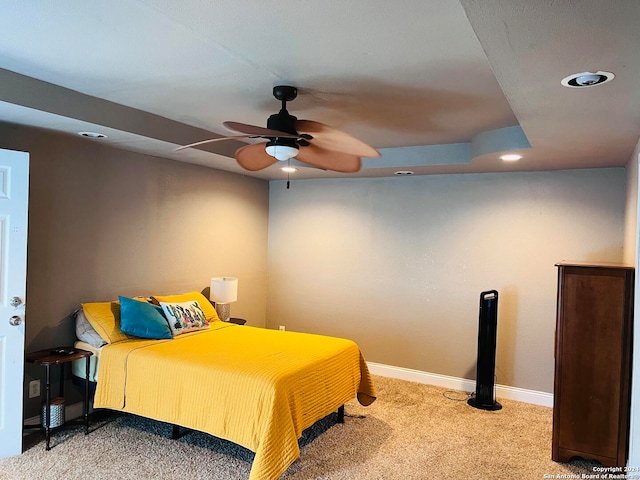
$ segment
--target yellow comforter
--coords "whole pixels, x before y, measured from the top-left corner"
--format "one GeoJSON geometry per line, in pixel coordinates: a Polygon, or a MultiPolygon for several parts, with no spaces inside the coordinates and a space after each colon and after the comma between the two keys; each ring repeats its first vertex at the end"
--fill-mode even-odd
{"type": "Polygon", "coordinates": [[[284,332],[217,322],[212,322],[211,329],[182,335],[170,340],[129,340],[105,346],[101,354],[98,383],[94,403],[95,407],[119,410],[202,431],[237,443],[256,452],[249,480],[272,480],[278,478],[300,454],[298,442],[303,430],[356,396],[362,405],[368,405],[375,400],[375,390],[366,364],[356,344],[346,339],[291,332],[284,332]]]}

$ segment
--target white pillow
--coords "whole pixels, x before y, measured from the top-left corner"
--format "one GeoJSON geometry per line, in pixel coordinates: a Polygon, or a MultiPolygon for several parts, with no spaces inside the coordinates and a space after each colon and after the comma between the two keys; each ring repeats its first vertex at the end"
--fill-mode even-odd
{"type": "Polygon", "coordinates": [[[75,318],[75,327],[76,335],[79,340],[89,344],[97,348],[101,347],[107,343],[97,332],[87,319],[82,308],[75,311],[75,318]]]}

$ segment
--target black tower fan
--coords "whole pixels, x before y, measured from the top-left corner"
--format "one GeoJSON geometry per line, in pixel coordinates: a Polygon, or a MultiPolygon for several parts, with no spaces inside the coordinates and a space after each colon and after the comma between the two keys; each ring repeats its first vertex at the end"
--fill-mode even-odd
{"type": "Polygon", "coordinates": [[[468,400],[468,404],[479,409],[494,411],[502,409],[502,405],[496,401],[494,396],[495,376],[495,367],[497,323],[498,292],[494,290],[482,292],[480,296],[479,326],[478,341],[476,387],[475,396],[468,400]]]}

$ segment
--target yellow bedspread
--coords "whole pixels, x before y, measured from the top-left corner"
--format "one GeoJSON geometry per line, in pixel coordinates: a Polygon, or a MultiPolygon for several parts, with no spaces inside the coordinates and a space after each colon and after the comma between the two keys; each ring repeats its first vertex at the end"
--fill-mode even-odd
{"type": "Polygon", "coordinates": [[[101,354],[98,383],[94,403],[95,407],[119,410],[202,431],[239,444],[256,452],[249,480],[273,480],[279,477],[300,454],[298,442],[303,430],[356,396],[362,405],[368,405],[374,401],[376,393],[366,364],[357,345],[349,340],[325,336],[270,330],[213,321],[211,329],[182,335],[170,340],[129,340],[105,346],[101,354]]]}

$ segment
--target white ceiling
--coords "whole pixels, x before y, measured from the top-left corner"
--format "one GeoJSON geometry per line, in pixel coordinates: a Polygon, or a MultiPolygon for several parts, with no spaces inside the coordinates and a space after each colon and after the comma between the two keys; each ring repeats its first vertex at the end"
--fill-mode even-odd
{"type": "MultiPolygon", "coordinates": [[[[0,17],[0,121],[28,125],[74,134],[80,131],[99,131],[109,137],[101,141],[121,148],[246,174],[231,157],[239,141],[217,142],[198,149],[173,152],[176,146],[231,133],[221,125],[226,119],[265,127],[267,117],[281,108],[270,92],[275,84],[297,85],[300,96],[287,107],[298,118],[320,121],[355,136],[381,150],[382,158],[365,160],[363,171],[349,176],[385,176],[402,169],[421,174],[554,169],[622,166],[629,160],[640,134],[640,2],[634,0],[601,1],[461,0],[328,0],[312,2],[300,0],[112,0],[108,2],[5,0],[0,17]],[[597,70],[613,71],[617,78],[606,84],[579,90],[562,87],[559,81],[571,73],[597,70]],[[519,163],[505,163],[498,159],[500,151],[517,150],[525,156],[519,163]]],[[[346,176],[301,166],[296,178],[346,176]]],[[[285,178],[276,166],[249,175],[270,179],[285,178]]]]}

